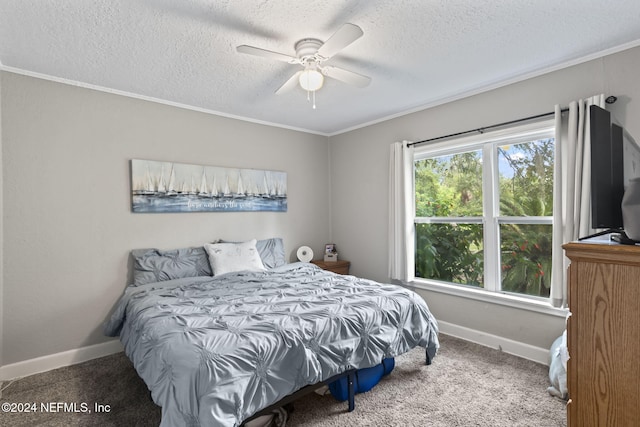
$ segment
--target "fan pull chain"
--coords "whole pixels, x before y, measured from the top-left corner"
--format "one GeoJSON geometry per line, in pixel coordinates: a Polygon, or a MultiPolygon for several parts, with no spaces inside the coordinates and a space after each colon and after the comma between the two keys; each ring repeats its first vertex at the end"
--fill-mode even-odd
{"type": "Polygon", "coordinates": [[[311,92],[312,92],[313,101],[312,108],[315,109],[316,109],[316,104],[315,100],[316,96],[315,97],[316,91],[311,91],[307,91],[307,101],[310,102],[311,102],[311,92]]]}

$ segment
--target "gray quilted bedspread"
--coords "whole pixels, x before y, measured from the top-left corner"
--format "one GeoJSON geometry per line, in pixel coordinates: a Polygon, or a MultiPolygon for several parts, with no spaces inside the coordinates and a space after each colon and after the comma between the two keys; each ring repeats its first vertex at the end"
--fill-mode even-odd
{"type": "Polygon", "coordinates": [[[379,364],[383,358],[398,356],[416,346],[423,346],[432,358],[438,349],[437,324],[423,299],[415,293],[402,287],[327,272],[310,264],[294,263],[264,272],[241,272],[212,277],[185,278],[127,288],[105,328],[105,335],[120,336],[126,352],[140,376],[151,391],[154,402],[162,407],[162,426],[237,426],[253,414],[305,386],[320,382],[349,369],[370,367],[379,364]]]}

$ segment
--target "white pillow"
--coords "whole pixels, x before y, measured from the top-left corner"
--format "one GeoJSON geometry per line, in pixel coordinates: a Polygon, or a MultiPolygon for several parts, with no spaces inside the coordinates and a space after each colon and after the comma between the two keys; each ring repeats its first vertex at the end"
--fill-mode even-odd
{"type": "Polygon", "coordinates": [[[231,272],[242,271],[264,271],[265,269],[256,246],[256,238],[250,241],[239,243],[223,243],[205,244],[204,248],[208,255],[210,264],[214,275],[218,275],[231,272]]]}

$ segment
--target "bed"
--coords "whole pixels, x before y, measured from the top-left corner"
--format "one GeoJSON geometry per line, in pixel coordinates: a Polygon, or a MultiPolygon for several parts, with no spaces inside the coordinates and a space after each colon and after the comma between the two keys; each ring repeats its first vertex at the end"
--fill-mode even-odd
{"type": "Polygon", "coordinates": [[[207,244],[201,247],[164,251],[153,249],[132,251],[134,262],[134,281],[126,289],[104,329],[106,336],[119,336],[127,355],[151,392],[152,400],[163,409],[161,426],[186,426],[199,425],[238,426],[256,414],[304,388],[354,370],[374,366],[386,358],[398,356],[417,346],[425,348],[428,364],[438,350],[437,324],[423,299],[415,293],[402,287],[329,272],[307,263],[286,263],[281,239],[266,239],[261,241],[207,244]]]}

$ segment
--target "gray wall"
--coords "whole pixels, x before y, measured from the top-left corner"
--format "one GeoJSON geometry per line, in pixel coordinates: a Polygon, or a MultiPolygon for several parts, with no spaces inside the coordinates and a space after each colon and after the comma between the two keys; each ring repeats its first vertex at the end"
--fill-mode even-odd
{"type": "Polygon", "coordinates": [[[146,247],[173,248],[202,244],[217,239],[240,239],[282,237],[289,256],[304,243],[320,253],[330,235],[329,216],[328,141],[326,137],[220,117],[6,72],[1,72],[3,202],[4,206],[2,326],[2,364],[8,364],[104,342],[101,325],[125,287],[130,267],[128,254],[131,249],[146,247]],[[148,159],[208,165],[285,171],[288,175],[288,212],[157,214],[131,214],[130,208],[129,160],[133,158],[148,159]]]}
{"type": "MultiPolygon", "coordinates": [[[[389,146],[393,141],[410,140],[417,141],[552,111],[556,103],[567,106],[570,101],[601,93],[617,95],[620,100],[609,109],[636,139],[640,142],[640,80],[637,76],[640,69],[640,47],[622,52],[480,94],[369,126],[330,138],[331,167],[332,235],[342,257],[352,261],[352,273],[380,281],[387,281],[388,236],[387,232],[388,210],[388,176],[389,146]]],[[[436,317],[441,320],[547,349],[564,327],[564,319],[427,291],[421,291],[436,317]]]]}

